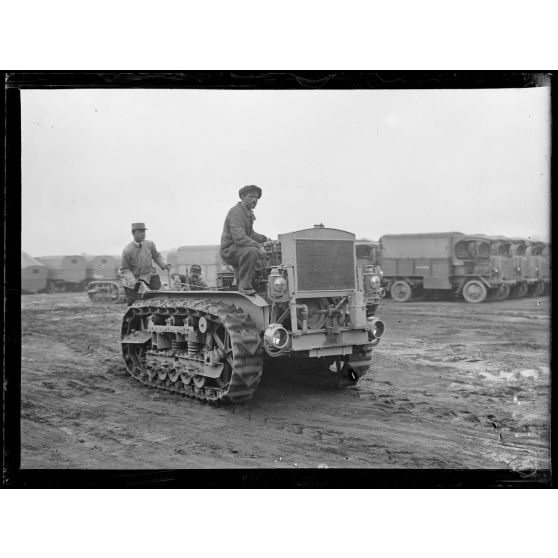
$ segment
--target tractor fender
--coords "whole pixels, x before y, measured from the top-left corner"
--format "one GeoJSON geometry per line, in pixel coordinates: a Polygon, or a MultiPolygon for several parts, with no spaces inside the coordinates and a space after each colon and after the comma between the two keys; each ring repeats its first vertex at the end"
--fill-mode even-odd
{"type": "Polygon", "coordinates": [[[248,296],[236,291],[197,290],[195,291],[145,291],[141,296],[142,299],[158,298],[162,296],[183,299],[205,299],[213,301],[220,301],[234,305],[243,310],[250,316],[260,331],[264,331],[267,325],[267,317],[269,310],[269,304],[264,298],[258,295],[248,296]]]}

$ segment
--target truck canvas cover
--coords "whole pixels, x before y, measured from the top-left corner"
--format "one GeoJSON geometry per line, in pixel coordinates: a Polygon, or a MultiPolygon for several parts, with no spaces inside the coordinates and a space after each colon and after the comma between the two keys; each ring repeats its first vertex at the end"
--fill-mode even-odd
{"type": "Polygon", "coordinates": [[[454,232],[447,233],[432,233],[416,234],[394,235],[385,235],[381,237],[382,254],[383,258],[401,258],[424,259],[434,259],[447,258],[451,257],[452,249],[452,238],[462,235],[462,233],[454,232]]]}

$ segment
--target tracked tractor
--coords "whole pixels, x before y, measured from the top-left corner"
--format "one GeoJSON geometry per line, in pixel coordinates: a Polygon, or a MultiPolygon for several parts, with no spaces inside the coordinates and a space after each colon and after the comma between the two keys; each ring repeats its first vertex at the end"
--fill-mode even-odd
{"type": "Polygon", "coordinates": [[[106,279],[104,280],[95,280],[90,282],[87,287],[87,292],[90,299],[94,302],[100,302],[123,303],[127,300],[124,291],[121,279],[110,280],[106,279]]]}
{"type": "Polygon", "coordinates": [[[279,239],[269,243],[254,276],[255,295],[248,296],[236,291],[234,269],[219,274],[217,289],[207,290],[145,291],[128,309],[123,318],[121,340],[124,361],[130,374],[144,384],[204,401],[241,403],[251,399],[269,364],[284,359],[285,366],[324,375],[337,386],[353,386],[369,369],[373,347],[378,344],[384,332],[384,323],[374,315],[367,315],[362,272],[356,261],[355,237],[352,233],[330,228],[317,227],[279,235],[279,239]]]}

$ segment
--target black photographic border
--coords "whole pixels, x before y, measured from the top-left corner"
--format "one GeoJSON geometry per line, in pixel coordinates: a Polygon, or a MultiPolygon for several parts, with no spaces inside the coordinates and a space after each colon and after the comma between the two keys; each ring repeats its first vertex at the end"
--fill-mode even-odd
{"type": "MultiPolygon", "coordinates": [[[[546,488],[553,487],[552,469],[516,471],[503,469],[478,470],[452,469],[232,469],[196,469],[195,476],[187,469],[130,470],[41,469],[20,469],[21,341],[20,273],[18,265],[6,265],[20,260],[21,242],[21,115],[20,90],[25,89],[117,88],[266,90],[450,89],[521,88],[551,85],[554,79],[549,71],[138,71],[11,71],[4,72],[2,101],[4,134],[4,274],[3,419],[3,484],[5,488],[546,488]]],[[[551,427],[551,465],[554,461],[554,435],[551,427]]],[[[550,401],[554,402],[554,389],[552,384],[550,401]]]]}

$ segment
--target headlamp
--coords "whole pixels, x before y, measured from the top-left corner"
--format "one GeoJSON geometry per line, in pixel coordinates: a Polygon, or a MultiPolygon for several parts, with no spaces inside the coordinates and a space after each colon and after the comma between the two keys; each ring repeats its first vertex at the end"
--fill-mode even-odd
{"type": "Polygon", "coordinates": [[[285,329],[278,329],[273,332],[271,337],[272,341],[272,345],[277,348],[283,348],[286,344],[288,340],[288,334],[285,329]]]}
{"type": "Polygon", "coordinates": [[[385,328],[384,322],[377,318],[371,317],[368,320],[368,332],[369,340],[379,340],[382,336],[384,334],[385,328]]]}
{"type": "Polygon", "coordinates": [[[273,300],[281,300],[288,296],[288,280],[284,275],[277,267],[273,267],[269,276],[268,277],[268,296],[273,300]]]}
{"type": "Polygon", "coordinates": [[[274,292],[281,295],[285,292],[287,286],[287,282],[285,278],[281,276],[273,278],[272,283],[272,287],[274,292]]]}
{"type": "Polygon", "coordinates": [[[289,333],[284,327],[279,324],[270,324],[265,331],[264,336],[264,340],[267,347],[271,352],[280,351],[286,347],[289,342],[289,333]]]}

